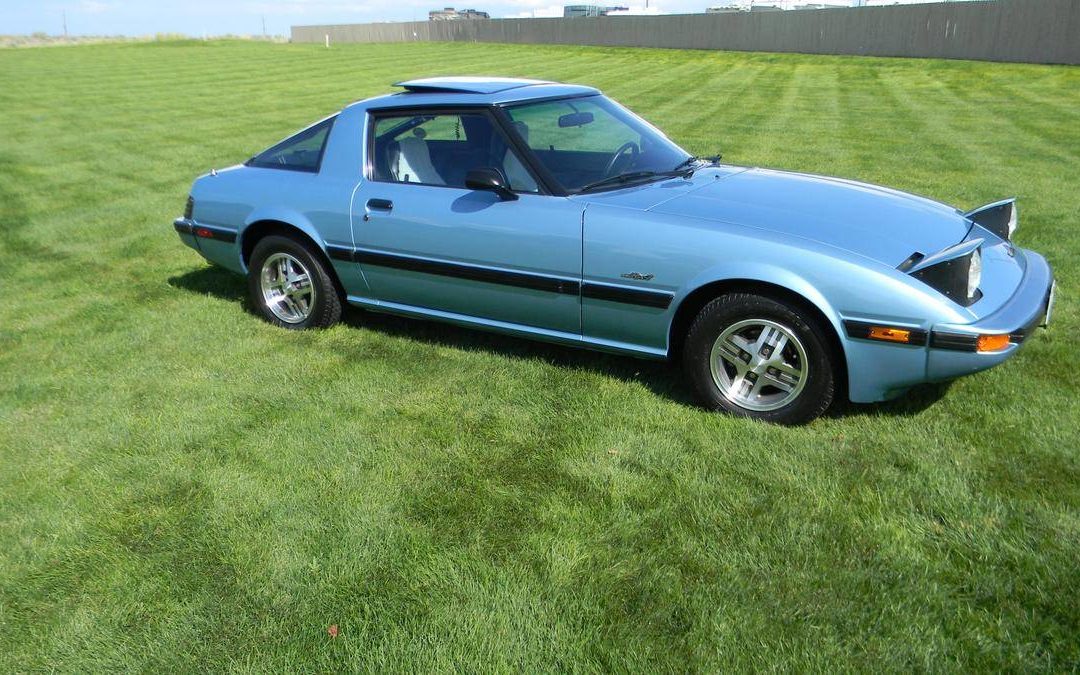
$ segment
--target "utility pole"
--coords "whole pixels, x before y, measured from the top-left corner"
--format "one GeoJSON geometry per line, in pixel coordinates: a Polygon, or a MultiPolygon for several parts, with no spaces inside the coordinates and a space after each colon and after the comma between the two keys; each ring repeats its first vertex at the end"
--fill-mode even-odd
{"type": "Polygon", "coordinates": [[[265,18],[265,14],[261,17],[262,21],[262,33],[264,40],[267,36],[265,18]]]}
{"type": "Polygon", "coordinates": [[[68,32],[66,20],[66,10],[62,10],[62,18],[63,32],[65,40],[68,38],[68,32]]]}

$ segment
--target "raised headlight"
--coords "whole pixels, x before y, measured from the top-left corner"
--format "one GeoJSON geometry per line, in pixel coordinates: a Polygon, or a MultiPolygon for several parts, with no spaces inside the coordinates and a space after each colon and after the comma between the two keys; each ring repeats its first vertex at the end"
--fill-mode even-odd
{"type": "Polygon", "coordinates": [[[931,256],[924,258],[910,266],[910,275],[926,284],[962,306],[969,306],[981,297],[980,285],[982,272],[981,255],[979,247],[983,242],[980,238],[963,242],[931,256]]]}
{"type": "Polygon", "coordinates": [[[968,266],[967,283],[967,297],[969,302],[973,302],[978,291],[981,281],[982,268],[981,261],[981,254],[979,248],[972,252],[968,266]]]}
{"type": "Polygon", "coordinates": [[[965,213],[965,216],[980,226],[1003,239],[1010,240],[1018,227],[1018,210],[1014,198],[986,205],[965,213]]]}

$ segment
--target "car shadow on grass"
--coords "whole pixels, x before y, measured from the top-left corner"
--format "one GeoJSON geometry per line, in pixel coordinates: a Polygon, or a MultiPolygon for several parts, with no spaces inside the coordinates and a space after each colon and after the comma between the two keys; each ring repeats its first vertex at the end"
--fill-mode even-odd
{"type": "MultiPolygon", "coordinates": [[[[645,360],[542,342],[439,322],[403,317],[347,306],[341,319],[344,325],[360,330],[373,330],[388,336],[412,339],[434,345],[469,351],[480,351],[518,358],[540,359],[556,366],[588,370],[628,382],[638,382],[655,393],[682,404],[696,406],[695,397],[679,376],[678,369],[666,361],[645,360]]],[[[237,304],[253,315],[260,316],[249,304],[245,278],[223,268],[212,266],[194,270],[169,278],[167,283],[175,288],[237,304]]]]}
{"type": "MultiPolygon", "coordinates": [[[[434,345],[469,351],[480,351],[518,358],[541,359],[556,366],[589,370],[623,381],[640,383],[654,393],[684,405],[698,407],[697,400],[674,362],[647,360],[537,341],[433,321],[403,317],[346,306],[341,321],[351,328],[377,331],[385,335],[422,341],[434,345]]],[[[897,399],[873,404],[857,404],[842,400],[833,405],[826,416],[836,418],[880,415],[914,416],[929,408],[943,397],[951,383],[921,384],[897,399]]],[[[221,267],[209,266],[168,278],[169,286],[237,304],[253,315],[259,316],[247,300],[246,279],[221,267]]]]}
{"type": "Polygon", "coordinates": [[[217,266],[208,266],[192,270],[179,275],[170,277],[167,282],[170,286],[201,295],[207,295],[222,300],[239,303],[250,311],[247,300],[246,287],[246,279],[238,274],[217,266]]]}
{"type": "Polygon", "coordinates": [[[892,400],[874,403],[854,403],[845,399],[837,400],[825,415],[831,418],[846,418],[885,415],[901,417],[915,416],[930,408],[944,397],[952,383],[948,382],[918,384],[901,396],[892,400]]]}

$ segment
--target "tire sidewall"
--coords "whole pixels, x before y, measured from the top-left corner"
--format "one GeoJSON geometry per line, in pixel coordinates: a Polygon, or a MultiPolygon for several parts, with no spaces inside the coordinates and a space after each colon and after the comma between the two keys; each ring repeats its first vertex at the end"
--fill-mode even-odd
{"type": "Polygon", "coordinates": [[[256,245],[251,255],[248,275],[249,299],[255,310],[270,323],[287,329],[300,330],[328,325],[333,321],[327,321],[329,306],[336,298],[330,295],[338,293],[321,261],[305,246],[291,238],[274,235],[269,235],[260,240],[256,245]],[[276,253],[285,253],[299,260],[308,271],[316,294],[314,306],[306,319],[298,323],[285,322],[276,316],[265,303],[261,286],[262,267],[267,258],[276,253]]]}
{"type": "Polygon", "coordinates": [[[683,356],[684,367],[698,394],[708,407],[741,416],[783,424],[801,424],[816,418],[830,406],[835,392],[835,379],[832,351],[824,330],[806,313],[777,300],[757,295],[740,293],[722,296],[705,306],[693,324],[688,335],[683,356]],[[791,330],[802,343],[806,354],[806,382],[795,400],[776,410],[756,411],[741,407],[723,394],[713,379],[710,360],[713,346],[720,334],[731,325],[744,319],[766,319],[780,324],[791,330]]]}

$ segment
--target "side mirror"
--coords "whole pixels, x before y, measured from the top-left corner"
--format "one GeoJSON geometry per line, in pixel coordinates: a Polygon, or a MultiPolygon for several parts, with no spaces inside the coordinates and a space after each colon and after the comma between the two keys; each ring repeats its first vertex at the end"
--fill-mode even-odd
{"type": "Polygon", "coordinates": [[[465,187],[474,190],[484,190],[491,191],[497,194],[501,200],[508,201],[518,199],[518,195],[511,191],[508,187],[505,179],[499,170],[492,168],[479,168],[468,171],[465,178],[465,187]]]}

